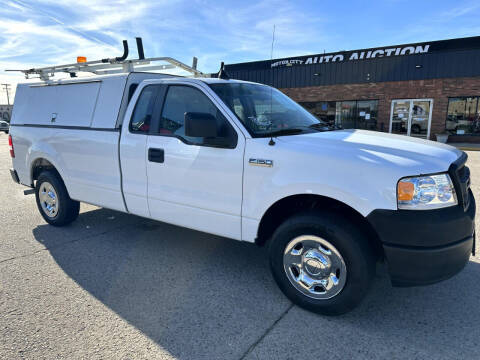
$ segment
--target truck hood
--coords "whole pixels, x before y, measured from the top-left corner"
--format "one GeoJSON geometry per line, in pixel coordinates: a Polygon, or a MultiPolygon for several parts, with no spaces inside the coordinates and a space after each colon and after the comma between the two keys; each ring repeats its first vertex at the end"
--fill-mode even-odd
{"type": "Polygon", "coordinates": [[[463,153],[459,150],[446,144],[400,135],[364,130],[339,130],[306,134],[293,136],[283,136],[276,139],[283,145],[290,146],[297,150],[316,153],[323,157],[328,154],[332,155],[338,159],[343,158],[348,161],[362,161],[386,168],[401,170],[404,175],[424,174],[447,171],[451,163],[457,159],[463,153]]]}

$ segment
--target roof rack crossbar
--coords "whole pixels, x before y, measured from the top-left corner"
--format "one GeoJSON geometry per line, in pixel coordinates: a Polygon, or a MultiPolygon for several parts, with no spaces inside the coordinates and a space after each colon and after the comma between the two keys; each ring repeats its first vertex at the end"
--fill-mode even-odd
{"type": "Polygon", "coordinates": [[[77,72],[88,72],[100,75],[139,71],[165,70],[177,68],[181,69],[191,74],[195,77],[207,76],[196,69],[196,59],[194,56],[193,66],[189,66],[180,61],[170,57],[161,57],[145,58],[143,48],[142,38],[136,38],[138,53],[140,58],[136,59],[126,60],[128,53],[128,43],[125,39],[123,42],[124,51],[123,55],[119,57],[96,60],[85,62],[66,64],[20,70],[5,70],[8,71],[19,71],[23,73],[27,79],[32,75],[38,75],[41,80],[47,80],[56,73],[68,73],[72,76],[75,76],[77,72]],[[153,62],[162,62],[167,64],[150,64],[153,62]]]}

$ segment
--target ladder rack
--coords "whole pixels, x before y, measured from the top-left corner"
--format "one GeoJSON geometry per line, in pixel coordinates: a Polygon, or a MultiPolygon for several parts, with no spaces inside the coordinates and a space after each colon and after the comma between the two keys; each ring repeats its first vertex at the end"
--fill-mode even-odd
{"type": "Polygon", "coordinates": [[[68,73],[72,77],[77,77],[77,72],[87,72],[99,75],[126,73],[137,71],[144,71],[165,70],[178,68],[188,72],[195,77],[202,77],[206,75],[197,70],[197,57],[193,58],[192,66],[189,66],[171,57],[164,57],[144,58],[142,39],[136,37],[137,46],[139,57],[138,59],[127,60],[128,52],[128,42],[123,39],[124,53],[121,57],[110,58],[85,62],[79,62],[75,63],[20,70],[5,70],[8,71],[18,71],[23,73],[28,80],[31,75],[38,75],[41,80],[47,81],[57,73],[68,73]]]}

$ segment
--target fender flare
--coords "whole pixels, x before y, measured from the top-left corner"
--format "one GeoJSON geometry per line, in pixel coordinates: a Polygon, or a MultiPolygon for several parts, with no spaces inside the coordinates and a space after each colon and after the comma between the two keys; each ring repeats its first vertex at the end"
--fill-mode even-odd
{"type": "Polygon", "coordinates": [[[37,161],[42,159],[47,161],[51,164],[58,173],[65,185],[66,187],[65,180],[65,176],[63,175],[63,171],[56,161],[54,160],[50,157],[46,153],[38,152],[35,156],[34,158],[30,159],[29,160],[28,166],[29,174],[28,174],[30,182],[33,188],[33,174],[34,166],[37,161]]]}

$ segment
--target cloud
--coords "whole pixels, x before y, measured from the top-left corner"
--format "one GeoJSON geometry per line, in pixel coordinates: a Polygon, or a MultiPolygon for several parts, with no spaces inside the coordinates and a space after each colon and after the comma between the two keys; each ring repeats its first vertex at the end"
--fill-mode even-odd
{"type": "Polygon", "coordinates": [[[475,2],[463,4],[459,6],[458,5],[448,10],[441,13],[440,16],[447,19],[451,19],[467,15],[472,15],[476,17],[478,16],[475,13],[476,10],[480,9],[480,4],[476,0],[475,2]]]}
{"type": "Polygon", "coordinates": [[[436,9],[432,9],[423,21],[416,21],[412,23],[407,23],[397,32],[398,36],[391,40],[395,43],[417,42],[437,40],[457,38],[473,36],[478,36],[480,32],[479,18],[480,2],[476,1],[468,1],[448,3],[448,9],[442,8],[436,9]]]}
{"type": "MultiPolygon", "coordinates": [[[[136,3],[134,11],[132,2],[128,7],[121,3],[113,4],[106,3],[99,7],[87,0],[80,3],[71,1],[62,1],[59,7],[58,2],[42,1],[32,3],[25,1],[12,0],[5,3],[0,10],[0,80],[14,85],[24,79],[19,73],[7,73],[4,69],[22,69],[47,65],[73,62],[77,55],[84,55],[91,59],[115,56],[121,54],[122,50],[120,40],[123,36],[117,33],[111,33],[107,35],[94,31],[103,27],[110,29],[117,23],[124,23],[128,18],[141,16],[145,8],[136,3]],[[71,8],[80,9],[73,13],[69,13],[71,8]],[[99,17],[104,18],[103,22],[99,17]]],[[[5,94],[0,93],[0,103],[6,102],[5,94]]]]}
{"type": "MultiPolygon", "coordinates": [[[[146,56],[172,56],[190,65],[193,56],[199,57],[199,68],[207,73],[217,71],[221,60],[229,63],[270,58],[273,25],[276,25],[274,56],[281,57],[323,50],[322,43],[330,39],[322,29],[323,20],[301,9],[291,1],[266,0],[260,1],[244,1],[240,7],[237,3],[194,0],[188,2],[172,0],[122,0],[118,1],[76,0],[40,0],[36,1],[22,0],[6,0],[0,9],[0,77],[15,84],[22,78],[18,75],[3,72],[7,68],[26,68],[72,62],[77,55],[85,55],[89,60],[120,55],[122,51],[121,39],[143,36],[146,56]]],[[[131,57],[137,56],[135,49],[131,49],[131,57]]]]}
{"type": "Polygon", "coordinates": [[[229,57],[244,60],[258,60],[270,57],[273,28],[275,24],[274,57],[299,54],[305,51],[312,51],[312,47],[322,48],[318,44],[330,38],[323,29],[324,21],[317,16],[309,14],[306,10],[302,10],[286,1],[262,1],[244,6],[239,9],[228,4],[223,7],[217,5],[208,7],[202,9],[203,24],[214,24],[215,31],[208,31],[203,35],[215,45],[224,49],[229,57]]]}
{"type": "Polygon", "coordinates": [[[2,39],[0,50],[9,50],[5,53],[10,55],[13,43],[17,47],[16,53],[23,56],[28,49],[34,53],[41,49],[39,45],[55,43],[56,48],[68,50],[99,46],[98,52],[111,51],[119,47],[119,40],[137,35],[144,36],[146,46],[153,50],[152,56],[185,53],[193,49],[203,52],[183,56],[189,58],[194,55],[202,57],[204,53],[244,53],[250,59],[269,54],[273,25],[276,25],[276,49],[282,55],[287,48],[290,52],[297,52],[309,47],[312,37],[318,42],[327,37],[320,33],[321,21],[294,6],[288,1],[265,0],[259,2],[245,3],[240,7],[227,2],[221,3],[210,3],[199,0],[190,2],[168,1],[104,1],[100,2],[89,0],[80,2],[69,0],[62,1],[42,0],[33,2],[10,0],[4,10],[0,10],[0,18],[5,24],[2,28],[8,36],[15,40],[2,39]],[[13,10],[18,11],[13,18],[9,18],[13,10]]]}

